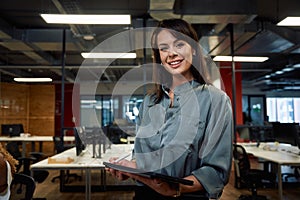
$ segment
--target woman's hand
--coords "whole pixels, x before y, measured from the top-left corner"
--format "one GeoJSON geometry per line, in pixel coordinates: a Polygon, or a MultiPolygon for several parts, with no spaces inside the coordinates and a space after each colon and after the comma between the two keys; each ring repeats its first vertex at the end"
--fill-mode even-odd
{"type": "Polygon", "coordinates": [[[142,176],[140,176],[136,174],[128,173],[124,173],[124,175],[125,175],[144,184],[148,186],[154,190],[158,193],[165,196],[173,196],[177,194],[177,190],[179,189],[179,185],[177,184],[171,184],[162,180],[158,178],[150,178],[142,176]]]}
{"type": "MultiPolygon", "coordinates": [[[[192,192],[201,191],[203,190],[203,188],[199,181],[197,180],[195,176],[192,175],[185,177],[187,180],[191,180],[194,184],[192,186],[179,184],[171,184],[162,180],[158,178],[150,178],[138,175],[138,174],[131,173],[115,170],[110,168],[106,168],[106,172],[107,171],[117,178],[117,179],[121,181],[126,179],[131,178],[134,180],[138,181],[148,186],[158,193],[165,196],[172,196],[177,195],[181,193],[188,193],[192,192]]],[[[136,163],[133,161],[123,160],[119,162],[115,161],[119,158],[110,158],[109,162],[132,168],[137,168],[136,163]]]]}
{"type": "MultiPolygon", "coordinates": [[[[125,159],[118,162],[115,161],[119,158],[115,157],[114,157],[109,159],[109,162],[120,165],[132,168],[136,168],[136,163],[132,161],[125,160],[125,159]]],[[[124,172],[116,170],[110,168],[106,168],[106,171],[113,175],[115,177],[119,180],[121,181],[125,180],[129,178],[129,176],[124,173],[124,172]]]]}

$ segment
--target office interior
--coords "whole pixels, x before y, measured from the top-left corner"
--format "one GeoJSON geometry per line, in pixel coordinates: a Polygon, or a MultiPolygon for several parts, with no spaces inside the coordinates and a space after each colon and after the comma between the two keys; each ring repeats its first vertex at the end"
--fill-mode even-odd
{"type": "MultiPolygon", "coordinates": [[[[215,61],[220,79],[215,84],[227,93],[231,99],[234,113],[235,125],[234,143],[248,143],[271,149],[283,143],[288,143],[296,147],[296,151],[300,149],[299,131],[300,115],[300,45],[300,26],[279,26],[278,22],[289,16],[299,16],[300,6],[298,0],[244,0],[213,1],[173,0],[169,1],[161,0],[113,0],[109,1],[97,0],[74,1],[68,0],[31,0],[23,1],[11,0],[0,2],[0,113],[1,137],[9,137],[56,136],[61,137],[79,135],[84,144],[88,141],[82,134],[100,134],[107,139],[101,140],[102,147],[109,149],[110,145],[124,145],[134,143],[136,116],[144,96],[151,87],[152,74],[151,69],[151,49],[145,45],[151,36],[144,28],[155,27],[159,20],[169,18],[183,18],[192,24],[199,36],[199,43],[212,59],[218,56],[250,56],[269,57],[265,62],[244,62],[231,60],[227,61],[215,61]],[[50,24],[45,22],[39,14],[130,14],[130,24],[50,24]],[[120,50],[136,54],[135,58],[120,59],[94,58],[83,58],[81,53],[98,51],[105,52],[120,50]],[[51,78],[52,82],[16,82],[13,78],[46,78],[51,78]],[[124,37],[120,42],[111,46],[111,41],[124,37]],[[129,36],[132,30],[143,30],[133,36],[129,36]]],[[[51,157],[58,153],[54,141],[44,141],[42,148],[43,158],[51,157]]],[[[33,146],[36,151],[40,148],[40,143],[27,142],[26,152],[28,156],[33,146]]],[[[92,138],[88,145],[93,156],[103,156],[104,151],[95,152],[92,138]]],[[[295,191],[299,190],[299,175],[283,181],[296,184],[295,191]]],[[[74,147],[79,143],[74,140],[63,142],[74,147]]],[[[298,166],[287,169],[296,174],[300,171],[298,166]]],[[[242,193],[249,193],[236,187],[242,193]]],[[[80,169],[76,174],[83,175],[80,169]]],[[[277,166],[270,164],[269,169],[277,166]]],[[[263,159],[257,159],[261,165],[263,159]]],[[[285,192],[282,198],[288,198],[285,192]]],[[[281,199],[273,196],[269,199],[281,199]]],[[[19,142],[19,149],[24,148],[19,142]]],[[[93,189],[90,198],[95,194],[93,189]]],[[[0,142],[6,145],[6,140],[0,142]]],[[[83,189],[80,193],[87,193],[83,189]]]]}

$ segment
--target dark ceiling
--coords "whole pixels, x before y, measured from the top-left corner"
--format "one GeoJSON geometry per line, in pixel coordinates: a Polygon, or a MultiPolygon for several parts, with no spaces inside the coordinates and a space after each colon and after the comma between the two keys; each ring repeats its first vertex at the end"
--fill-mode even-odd
{"type": "MultiPolygon", "coordinates": [[[[52,77],[55,82],[60,82],[62,72],[66,82],[74,82],[79,68],[84,60],[79,53],[86,51],[90,51],[101,42],[114,35],[129,29],[155,26],[158,20],[174,17],[180,17],[192,23],[200,37],[200,42],[212,57],[219,55],[230,55],[230,44],[229,24],[233,24],[234,42],[234,54],[248,56],[267,56],[271,58],[263,63],[242,63],[241,68],[236,70],[242,72],[243,80],[243,87],[254,87],[264,91],[289,89],[300,90],[300,27],[282,27],[276,26],[277,22],[289,15],[295,16],[300,14],[300,4],[299,0],[218,0],[102,0],[1,0],[0,5],[0,72],[1,82],[11,82],[14,77],[52,77]],[[119,25],[47,25],[40,16],[41,13],[96,14],[131,14],[132,22],[131,26],[119,25]],[[63,29],[66,34],[65,57],[62,53],[63,29]],[[279,74],[278,71],[291,66],[292,70],[279,74]],[[85,35],[94,35],[94,40],[84,40],[85,35]],[[65,65],[65,71],[61,70],[61,65],[65,65]],[[269,79],[264,77],[270,75],[269,79]]],[[[137,49],[137,59],[115,60],[101,77],[101,81],[114,82],[133,66],[140,65],[151,61],[151,52],[147,50],[137,49]]],[[[139,79],[145,71],[140,70],[140,74],[135,74],[131,80],[139,79]]],[[[87,69],[87,73],[93,73],[93,69],[87,69]]],[[[97,65],[101,65],[103,61],[98,61],[97,65]]],[[[151,74],[146,77],[151,79],[151,74]]],[[[142,38],[136,38],[136,42],[142,38]]]]}

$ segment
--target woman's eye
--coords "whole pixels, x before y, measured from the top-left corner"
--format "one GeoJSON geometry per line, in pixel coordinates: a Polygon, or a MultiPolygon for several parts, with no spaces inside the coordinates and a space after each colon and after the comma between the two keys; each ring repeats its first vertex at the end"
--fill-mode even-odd
{"type": "Polygon", "coordinates": [[[184,43],[179,43],[177,44],[176,45],[177,48],[182,48],[184,45],[184,43]]]}
{"type": "Polygon", "coordinates": [[[167,47],[161,47],[160,50],[161,51],[165,52],[169,50],[168,49],[167,47]]]}

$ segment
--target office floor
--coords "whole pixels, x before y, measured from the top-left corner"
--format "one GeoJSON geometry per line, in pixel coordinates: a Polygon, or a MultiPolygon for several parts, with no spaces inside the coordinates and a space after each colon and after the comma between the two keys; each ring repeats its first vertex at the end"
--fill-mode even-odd
{"type": "MultiPolygon", "coordinates": [[[[51,182],[52,177],[57,176],[59,171],[50,171],[50,175],[45,182],[38,184],[34,196],[36,198],[45,198],[48,200],[81,200],[85,198],[85,194],[82,192],[65,192],[61,193],[59,190],[59,184],[58,180],[51,182]]],[[[94,200],[131,200],[133,196],[133,191],[108,191],[106,192],[92,192],[91,199],[94,200]]],[[[234,186],[234,172],[232,171],[230,180],[228,185],[227,185],[221,198],[221,200],[233,200],[237,199],[242,194],[251,194],[247,189],[236,189],[234,186]]],[[[300,183],[285,183],[283,193],[284,200],[294,200],[299,198],[300,194],[300,183]]],[[[268,188],[266,189],[259,189],[258,192],[259,194],[264,195],[270,200],[278,200],[278,192],[277,188],[268,188]]],[[[75,172],[83,177],[82,181],[75,180],[70,177],[70,184],[78,185],[84,185],[84,174],[81,174],[81,171],[72,171],[72,173],[75,172]]],[[[133,184],[129,181],[125,182],[120,182],[114,179],[107,175],[107,180],[108,184],[133,184]]],[[[92,183],[98,183],[100,179],[100,172],[94,171],[92,178],[92,183]]],[[[12,200],[20,199],[20,196],[16,194],[16,190],[12,190],[12,200]]],[[[261,167],[254,158],[251,162],[251,166],[257,167],[261,167]]],[[[282,169],[285,171],[289,170],[291,168],[282,169]]]]}

